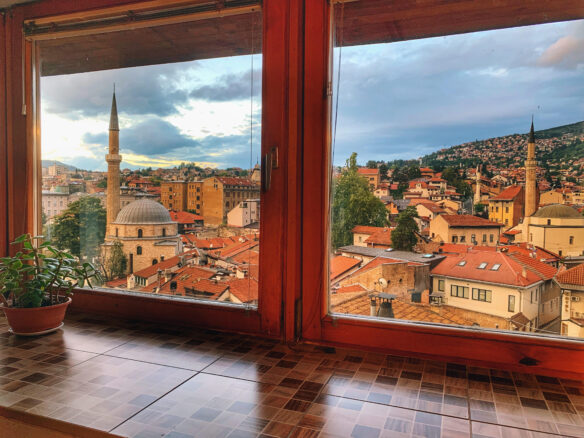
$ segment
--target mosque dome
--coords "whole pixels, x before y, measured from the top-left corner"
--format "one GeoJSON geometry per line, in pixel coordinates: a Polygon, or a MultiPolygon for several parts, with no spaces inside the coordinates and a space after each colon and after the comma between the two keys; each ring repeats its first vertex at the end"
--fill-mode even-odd
{"type": "Polygon", "coordinates": [[[127,225],[134,224],[162,224],[166,223],[173,224],[169,213],[164,206],[157,202],[147,199],[140,199],[130,203],[120,210],[114,223],[127,225]]]}
{"type": "Polygon", "coordinates": [[[583,216],[575,209],[569,206],[560,204],[553,204],[542,207],[532,217],[547,218],[583,218],[583,216]]]}

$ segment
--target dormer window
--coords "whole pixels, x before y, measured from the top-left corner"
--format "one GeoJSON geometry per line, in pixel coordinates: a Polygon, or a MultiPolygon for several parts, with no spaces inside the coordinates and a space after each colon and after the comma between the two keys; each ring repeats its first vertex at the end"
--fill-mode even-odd
{"type": "Polygon", "coordinates": [[[491,269],[491,270],[495,271],[499,270],[499,269],[501,265],[502,264],[494,264],[491,269]]]}
{"type": "Polygon", "coordinates": [[[487,262],[483,262],[476,268],[479,269],[485,269],[488,263],[487,262]]]}
{"type": "Polygon", "coordinates": [[[466,264],[466,260],[463,260],[461,261],[456,265],[461,266],[465,266],[466,264]]]}

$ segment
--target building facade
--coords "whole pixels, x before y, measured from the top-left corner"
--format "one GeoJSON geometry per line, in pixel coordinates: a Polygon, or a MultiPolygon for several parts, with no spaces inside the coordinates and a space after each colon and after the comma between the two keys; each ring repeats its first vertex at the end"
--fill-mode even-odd
{"type": "Polygon", "coordinates": [[[499,240],[501,232],[502,224],[485,219],[470,215],[439,215],[430,221],[429,229],[430,237],[433,241],[449,243],[464,243],[477,245],[496,246],[499,240]]]}
{"type": "Polygon", "coordinates": [[[187,185],[187,210],[194,213],[198,215],[202,215],[203,207],[203,181],[189,181],[187,185]]]}
{"type": "Polygon", "coordinates": [[[206,225],[219,225],[227,222],[227,215],[233,208],[246,199],[259,199],[260,195],[260,186],[248,179],[231,177],[212,177],[203,181],[203,197],[204,201],[203,208],[203,215],[206,225]]]}
{"type": "Polygon", "coordinates": [[[187,210],[188,183],[185,181],[166,181],[161,183],[161,197],[160,201],[164,207],[168,210],[183,211],[187,210]]]}
{"type": "Polygon", "coordinates": [[[525,192],[523,186],[509,186],[496,196],[489,199],[488,216],[491,221],[500,223],[505,225],[505,229],[508,229],[517,225],[524,216],[525,192]]]}

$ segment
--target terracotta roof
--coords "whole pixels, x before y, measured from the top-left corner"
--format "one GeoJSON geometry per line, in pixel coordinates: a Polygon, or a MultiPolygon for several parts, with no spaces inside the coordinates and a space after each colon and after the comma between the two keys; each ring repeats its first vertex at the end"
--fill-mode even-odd
{"type": "Polygon", "coordinates": [[[193,224],[197,221],[202,221],[203,217],[198,215],[183,211],[169,211],[172,220],[181,224],[193,224]]]}
{"type": "Polygon", "coordinates": [[[473,281],[478,281],[522,287],[527,287],[540,281],[552,278],[558,270],[554,267],[518,253],[509,254],[495,251],[484,251],[470,250],[466,253],[448,256],[439,264],[431,270],[431,275],[437,275],[473,281]],[[479,269],[480,264],[485,264],[484,269],[479,269]],[[498,265],[498,269],[493,269],[498,265]]]}
{"type": "Polygon", "coordinates": [[[426,182],[422,181],[410,181],[409,184],[409,188],[414,188],[419,184],[421,188],[427,188],[428,184],[426,182]]]}
{"type": "Polygon", "coordinates": [[[373,244],[390,246],[392,245],[391,238],[391,228],[383,228],[368,237],[364,242],[367,243],[373,244]]]}
{"type": "Polygon", "coordinates": [[[509,230],[504,232],[503,234],[510,235],[514,235],[519,234],[523,231],[516,229],[512,229],[514,230],[509,230]]]}
{"type": "Polygon", "coordinates": [[[495,201],[511,201],[513,200],[519,195],[523,188],[522,186],[515,186],[515,185],[506,188],[496,196],[490,199],[490,200],[495,201]]]}
{"type": "Polygon", "coordinates": [[[236,263],[246,264],[259,265],[259,252],[252,250],[245,250],[232,257],[232,261],[236,263]]]}
{"type": "Polygon", "coordinates": [[[125,277],[123,278],[122,278],[111,280],[107,282],[106,281],[106,286],[114,288],[122,286],[125,287],[127,286],[127,278],[125,277]]]}
{"type": "MultiPolygon", "coordinates": [[[[411,304],[397,299],[392,301],[392,306],[394,313],[394,319],[440,323],[447,324],[470,325],[470,322],[453,313],[447,312],[441,315],[433,311],[429,305],[411,304]]],[[[338,313],[361,315],[370,315],[370,300],[368,292],[354,292],[356,293],[335,294],[331,295],[331,311],[338,313]]]]}
{"type": "Polygon", "coordinates": [[[346,272],[360,264],[361,262],[360,260],[355,258],[342,256],[338,255],[331,259],[330,268],[330,279],[331,281],[346,272]]]}
{"type": "Polygon", "coordinates": [[[227,258],[235,256],[240,253],[255,247],[259,245],[259,241],[250,240],[246,240],[242,242],[237,242],[232,244],[213,252],[218,255],[222,258],[227,258]]]}
{"type": "Polygon", "coordinates": [[[144,278],[148,278],[152,276],[157,274],[158,270],[162,270],[163,271],[179,264],[180,260],[180,256],[184,256],[184,260],[188,260],[192,258],[192,254],[188,253],[183,253],[183,254],[169,258],[154,265],[152,265],[139,271],[134,272],[133,275],[139,277],[144,278]]]}
{"type": "Polygon", "coordinates": [[[339,287],[339,288],[334,291],[338,294],[347,293],[364,292],[368,290],[363,286],[362,285],[357,283],[357,284],[339,287]]]}
{"type": "Polygon", "coordinates": [[[176,281],[177,288],[175,294],[186,295],[187,289],[188,289],[209,295],[209,298],[216,297],[228,288],[228,284],[224,282],[206,279],[197,280],[198,277],[190,277],[183,280],[177,277],[174,279],[165,283],[161,288],[160,293],[172,293],[170,287],[173,282],[176,281]]]}
{"type": "Polygon", "coordinates": [[[244,278],[242,279],[234,279],[225,283],[229,288],[229,292],[234,295],[237,299],[243,303],[254,301],[258,300],[258,283],[255,279],[249,278],[244,278]]]}
{"type": "Polygon", "coordinates": [[[256,186],[259,185],[255,183],[250,180],[244,178],[228,177],[216,177],[219,181],[225,185],[236,186],[256,186]]]}
{"type": "Polygon", "coordinates": [[[518,327],[522,328],[523,327],[524,327],[528,324],[530,320],[521,312],[519,312],[510,317],[510,321],[518,327]]]}
{"type": "Polygon", "coordinates": [[[443,218],[449,225],[451,227],[502,227],[505,225],[472,215],[440,215],[439,218],[443,218]]]}
{"type": "Polygon", "coordinates": [[[448,243],[444,243],[440,245],[440,252],[445,253],[451,253],[462,254],[467,252],[471,250],[480,251],[490,251],[495,252],[497,249],[493,246],[487,246],[471,245],[448,243]]]}
{"type": "Polygon", "coordinates": [[[575,267],[562,272],[557,275],[557,281],[562,284],[571,285],[584,286],[584,263],[575,267]]]}
{"type": "Polygon", "coordinates": [[[357,225],[352,229],[352,233],[363,234],[368,234],[370,235],[375,233],[378,231],[383,229],[383,227],[357,225]]]}
{"type": "Polygon", "coordinates": [[[445,211],[444,209],[434,202],[426,200],[425,200],[421,202],[417,202],[416,206],[417,205],[421,205],[429,210],[433,213],[444,213],[445,211]]]}
{"type": "Polygon", "coordinates": [[[377,168],[373,169],[367,168],[358,168],[358,173],[364,175],[378,175],[379,173],[379,169],[377,168]]]}

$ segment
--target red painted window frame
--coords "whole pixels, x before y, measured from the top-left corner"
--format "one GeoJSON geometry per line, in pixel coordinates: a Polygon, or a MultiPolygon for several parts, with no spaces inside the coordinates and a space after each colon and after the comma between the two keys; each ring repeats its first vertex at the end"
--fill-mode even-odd
{"type": "MultiPolygon", "coordinates": [[[[272,172],[270,191],[261,194],[262,219],[259,234],[273,238],[262,239],[260,255],[260,287],[257,311],[240,306],[171,299],[163,297],[139,296],[103,290],[75,290],[71,311],[86,311],[161,322],[171,324],[201,326],[281,338],[283,326],[281,317],[283,305],[284,237],[287,231],[288,213],[286,201],[289,151],[287,137],[287,111],[282,111],[288,103],[287,89],[281,85],[287,81],[287,50],[282,49],[288,33],[288,10],[286,2],[266,1],[263,6],[262,155],[274,147],[278,148],[279,167],[272,172]]],[[[109,8],[121,6],[130,8],[146,4],[157,7],[168,7],[168,2],[156,0],[147,1],[127,0],[64,0],[54,1],[47,0],[36,3],[15,6],[5,15],[1,15],[2,46],[0,50],[0,59],[6,61],[0,73],[0,78],[7,86],[0,91],[0,115],[7,126],[0,139],[0,156],[6,155],[6,160],[0,160],[0,182],[6,180],[6,200],[0,192],[0,255],[15,251],[8,243],[20,234],[38,229],[39,218],[35,211],[35,204],[40,201],[40,189],[35,186],[35,169],[40,176],[40,155],[36,149],[35,137],[37,130],[35,105],[39,98],[36,77],[38,73],[35,63],[34,42],[23,37],[23,23],[27,20],[77,13],[84,16],[97,14],[109,8]]]]}
{"type": "MultiPolygon", "coordinates": [[[[584,378],[584,341],[489,330],[480,330],[406,321],[381,321],[370,318],[333,315],[328,313],[327,297],[329,285],[328,265],[329,253],[329,194],[331,171],[330,157],[331,71],[332,24],[331,6],[327,0],[312,0],[306,2],[304,46],[305,55],[304,76],[303,212],[302,279],[303,300],[302,319],[302,336],[305,341],[391,352],[512,370],[575,378],[584,378]],[[518,362],[527,356],[538,361],[536,366],[523,366],[518,362]]],[[[534,3],[529,7],[540,8],[542,17],[548,12],[559,21],[565,12],[561,8],[569,3],[574,11],[574,2],[559,0],[553,4],[548,2],[534,3]]],[[[498,26],[492,25],[488,28],[509,27],[510,17],[502,17],[498,26]]],[[[457,22],[451,17],[443,23],[457,22]]],[[[502,3],[512,3],[516,0],[506,0],[502,3]]]]}

